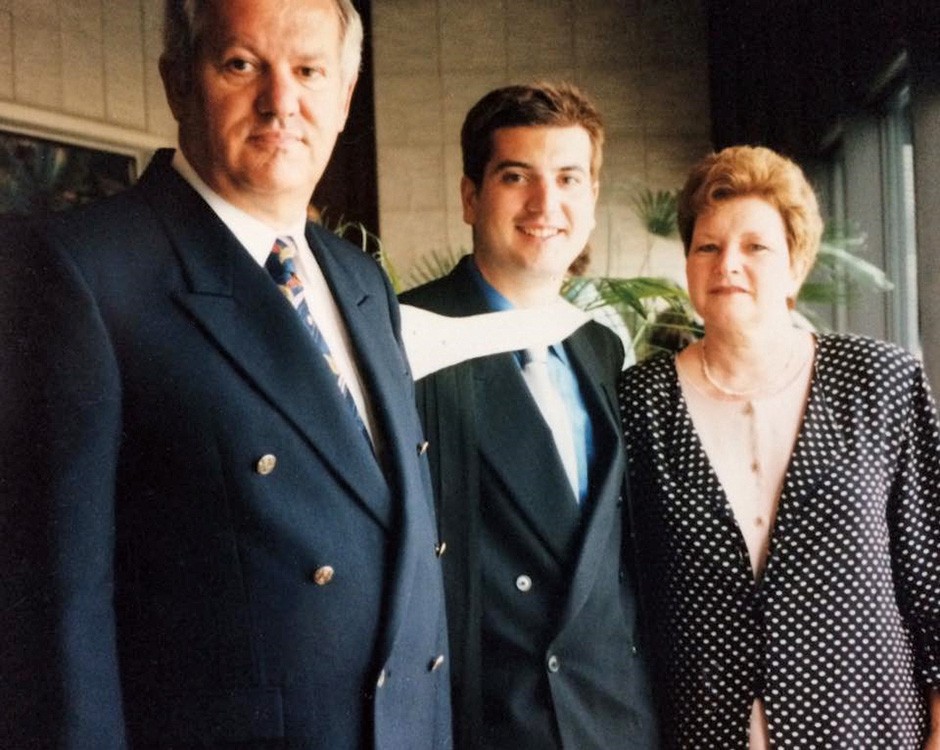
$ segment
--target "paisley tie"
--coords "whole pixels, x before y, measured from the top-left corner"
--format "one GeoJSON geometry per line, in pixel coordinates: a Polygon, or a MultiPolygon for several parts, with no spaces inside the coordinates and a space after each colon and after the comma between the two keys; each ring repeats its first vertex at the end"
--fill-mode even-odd
{"type": "Polygon", "coordinates": [[[337,367],[328,345],[311,314],[306,300],[304,287],[295,271],[294,260],[296,245],[290,236],[277,238],[264,266],[284,295],[294,308],[307,328],[316,347],[323,357],[335,379],[344,400],[351,411],[359,427],[371,445],[371,439],[354,400],[343,377],[337,367]]]}

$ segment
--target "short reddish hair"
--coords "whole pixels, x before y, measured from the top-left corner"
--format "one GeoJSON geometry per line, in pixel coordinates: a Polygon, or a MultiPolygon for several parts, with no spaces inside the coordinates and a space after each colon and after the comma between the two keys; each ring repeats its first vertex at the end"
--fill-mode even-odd
{"type": "Polygon", "coordinates": [[[686,255],[688,255],[696,221],[699,215],[721,202],[732,198],[750,196],[759,197],[775,207],[780,214],[785,228],[791,260],[803,267],[804,274],[810,270],[817,256],[823,230],[823,223],[815,193],[797,163],[765,147],[733,146],[709,155],[693,167],[678,198],[677,220],[686,255]]]}

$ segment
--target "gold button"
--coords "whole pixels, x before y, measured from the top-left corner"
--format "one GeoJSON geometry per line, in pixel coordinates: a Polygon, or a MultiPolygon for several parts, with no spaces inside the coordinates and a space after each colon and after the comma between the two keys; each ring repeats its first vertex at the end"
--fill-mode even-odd
{"type": "Polygon", "coordinates": [[[318,586],[323,586],[331,582],[335,572],[333,566],[325,565],[316,569],[312,575],[312,579],[318,586]]]}
{"type": "Polygon", "coordinates": [[[277,460],[275,455],[271,454],[265,454],[256,461],[255,468],[256,472],[260,475],[264,476],[272,473],[276,466],[277,460]]]}
{"type": "Polygon", "coordinates": [[[446,542],[442,541],[435,545],[435,553],[438,558],[442,557],[446,551],[447,547],[446,542]]]}
{"type": "Polygon", "coordinates": [[[417,446],[418,456],[425,455],[429,447],[429,442],[425,440],[417,446]]]}
{"type": "Polygon", "coordinates": [[[430,662],[429,667],[429,671],[433,672],[439,669],[444,663],[445,659],[444,655],[438,655],[430,662]]]}

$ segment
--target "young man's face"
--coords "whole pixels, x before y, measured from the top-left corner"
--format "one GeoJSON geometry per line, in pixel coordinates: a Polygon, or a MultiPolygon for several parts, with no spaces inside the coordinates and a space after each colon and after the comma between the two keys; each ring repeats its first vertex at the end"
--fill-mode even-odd
{"type": "Polygon", "coordinates": [[[595,206],[599,187],[591,174],[592,146],[588,132],[582,127],[523,126],[498,129],[492,134],[492,153],[478,187],[465,176],[461,184],[464,221],[473,226],[474,258],[485,279],[512,301],[519,303],[515,291],[534,286],[558,290],[571,263],[584,248],[595,225],[595,206]]]}

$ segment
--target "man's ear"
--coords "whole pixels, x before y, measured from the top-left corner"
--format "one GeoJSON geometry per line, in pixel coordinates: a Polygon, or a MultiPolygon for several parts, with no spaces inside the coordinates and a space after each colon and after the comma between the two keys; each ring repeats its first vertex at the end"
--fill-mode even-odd
{"type": "Polygon", "coordinates": [[[352,78],[352,80],[346,85],[346,89],[344,93],[345,99],[343,105],[343,110],[342,121],[339,126],[338,130],[341,131],[345,128],[346,123],[350,110],[352,97],[358,80],[358,74],[352,78]]]}
{"type": "Polygon", "coordinates": [[[187,107],[187,101],[192,88],[191,74],[181,70],[179,64],[171,61],[162,55],[159,61],[159,69],[165,92],[166,98],[174,118],[178,123],[182,121],[187,107]]]}
{"type": "Polygon", "coordinates": [[[463,209],[463,219],[465,223],[472,226],[475,222],[477,201],[477,187],[470,178],[465,175],[461,177],[460,190],[463,209]]]}

